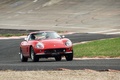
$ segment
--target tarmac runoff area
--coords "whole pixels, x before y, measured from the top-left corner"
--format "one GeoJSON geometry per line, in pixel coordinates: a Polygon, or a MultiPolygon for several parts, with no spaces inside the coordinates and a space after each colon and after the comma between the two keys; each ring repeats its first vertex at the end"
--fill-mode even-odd
{"type": "Polygon", "coordinates": [[[48,30],[67,31],[73,32],[88,33],[98,33],[111,34],[111,32],[115,34],[120,34],[120,0],[0,0],[0,28],[7,29],[21,29],[30,30],[48,30]]]}

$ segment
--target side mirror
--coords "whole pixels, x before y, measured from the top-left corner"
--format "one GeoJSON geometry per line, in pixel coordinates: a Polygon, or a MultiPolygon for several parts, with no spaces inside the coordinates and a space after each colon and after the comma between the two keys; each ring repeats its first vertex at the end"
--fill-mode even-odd
{"type": "Polygon", "coordinates": [[[25,37],[24,40],[27,41],[27,37],[25,37]]]}
{"type": "Polygon", "coordinates": [[[65,36],[63,35],[60,37],[65,38],[65,36]]]}

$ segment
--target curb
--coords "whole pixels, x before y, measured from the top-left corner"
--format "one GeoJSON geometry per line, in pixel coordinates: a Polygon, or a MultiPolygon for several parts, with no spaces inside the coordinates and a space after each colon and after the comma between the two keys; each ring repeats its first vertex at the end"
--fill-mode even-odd
{"type": "Polygon", "coordinates": [[[25,36],[20,36],[18,37],[14,36],[12,37],[0,37],[0,40],[5,39],[19,39],[27,37],[25,36]]]}
{"type": "Polygon", "coordinates": [[[104,59],[109,59],[107,60],[112,59],[120,59],[120,57],[112,58],[98,58],[94,57],[96,58],[73,58],[73,60],[91,60],[104,59]]]}

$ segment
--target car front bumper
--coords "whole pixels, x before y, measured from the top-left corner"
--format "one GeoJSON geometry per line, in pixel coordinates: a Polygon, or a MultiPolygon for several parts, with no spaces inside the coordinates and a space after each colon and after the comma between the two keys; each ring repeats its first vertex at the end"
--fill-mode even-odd
{"type": "Polygon", "coordinates": [[[73,52],[71,50],[70,52],[66,52],[62,53],[64,52],[58,53],[37,53],[35,54],[41,56],[39,55],[43,56],[41,55],[48,56],[52,56],[61,55],[72,54],[73,52]]]}

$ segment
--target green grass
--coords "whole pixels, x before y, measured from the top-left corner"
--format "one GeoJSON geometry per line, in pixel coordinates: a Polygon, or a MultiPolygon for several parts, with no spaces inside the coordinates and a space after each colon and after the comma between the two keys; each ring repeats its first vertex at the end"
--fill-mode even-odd
{"type": "Polygon", "coordinates": [[[120,57],[120,38],[115,38],[113,39],[99,40],[94,41],[83,44],[80,44],[74,45],[73,49],[74,47],[74,56],[77,57],[120,57]]]}
{"type": "Polygon", "coordinates": [[[0,37],[7,37],[18,36],[22,36],[27,34],[11,34],[7,33],[9,34],[0,34],[0,37]]]}

